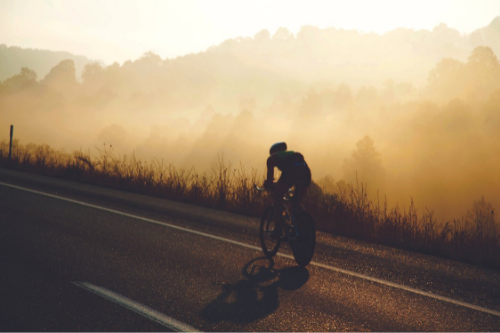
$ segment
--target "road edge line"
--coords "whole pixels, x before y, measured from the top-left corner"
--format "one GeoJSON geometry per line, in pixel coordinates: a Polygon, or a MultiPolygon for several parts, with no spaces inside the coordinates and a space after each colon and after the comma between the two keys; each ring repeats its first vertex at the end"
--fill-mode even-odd
{"type": "Polygon", "coordinates": [[[83,289],[93,293],[103,298],[113,302],[138,314],[167,328],[179,332],[199,332],[198,330],[186,324],[133,300],[105,288],[94,285],[88,282],[71,282],[75,285],[83,289]]]}

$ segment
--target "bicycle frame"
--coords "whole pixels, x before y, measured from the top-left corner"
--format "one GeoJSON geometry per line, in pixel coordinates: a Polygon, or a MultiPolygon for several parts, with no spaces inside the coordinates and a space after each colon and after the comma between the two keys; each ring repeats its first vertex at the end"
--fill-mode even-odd
{"type": "MultiPolygon", "coordinates": [[[[316,243],[315,227],[314,222],[309,214],[299,207],[295,206],[290,199],[293,197],[293,190],[289,189],[283,198],[284,213],[285,215],[283,230],[279,232],[280,235],[276,234],[274,228],[270,230],[270,225],[277,226],[277,221],[273,219],[274,207],[271,205],[267,207],[262,217],[259,230],[260,239],[262,248],[266,257],[271,258],[275,255],[279,249],[281,241],[284,240],[290,244],[295,261],[301,266],[306,266],[311,260],[313,256],[316,243]],[[293,230],[288,229],[293,225],[293,230]],[[295,211],[297,207],[301,211],[295,211]]],[[[265,191],[265,188],[261,188],[254,184],[254,188],[258,191],[265,191]]]]}
{"type": "MultiPolygon", "coordinates": [[[[292,200],[294,191],[290,187],[283,197],[283,204],[285,215],[285,216],[289,218],[289,221],[286,221],[289,225],[294,227],[294,231],[296,236],[298,233],[297,224],[293,222],[296,215],[299,212],[293,211],[297,208],[301,208],[299,207],[293,207],[293,203],[292,200]]],[[[258,192],[267,191],[269,190],[265,188],[262,188],[254,184],[254,187],[258,192]]],[[[288,241],[288,232],[285,233],[288,241]]]]}

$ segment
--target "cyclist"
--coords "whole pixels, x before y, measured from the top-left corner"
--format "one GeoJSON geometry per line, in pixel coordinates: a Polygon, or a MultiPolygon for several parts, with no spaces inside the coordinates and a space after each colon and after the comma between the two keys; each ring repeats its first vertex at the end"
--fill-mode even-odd
{"type": "Polygon", "coordinates": [[[283,207],[282,203],[283,197],[291,186],[295,186],[294,195],[292,199],[292,203],[293,211],[296,212],[302,199],[306,193],[307,189],[311,182],[311,173],[309,168],[304,159],[303,155],[297,152],[287,150],[287,146],[285,142],[278,142],[271,146],[270,151],[270,155],[267,160],[267,178],[264,184],[265,189],[272,190],[272,194],[274,210],[274,217],[278,227],[274,231],[273,235],[281,234],[279,229],[283,226],[283,207]],[[274,168],[276,167],[281,171],[281,175],[278,181],[274,184],[274,168]]]}

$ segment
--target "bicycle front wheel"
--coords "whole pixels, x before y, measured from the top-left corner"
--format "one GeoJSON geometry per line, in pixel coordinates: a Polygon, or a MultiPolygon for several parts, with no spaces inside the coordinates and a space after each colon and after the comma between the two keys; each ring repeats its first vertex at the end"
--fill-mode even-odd
{"type": "Polygon", "coordinates": [[[298,234],[297,239],[291,242],[291,246],[293,254],[295,260],[299,266],[303,267],[307,266],[312,259],[315,250],[316,240],[316,236],[315,225],[313,220],[310,215],[306,213],[301,213],[296,219],[294,223],[298,223],[298,234]]]}
{"type": "Polygon", "coordinates": [[[266,209],[261,219],[260,228],[260,238],[262,249],[266,257],[271,258],[276,254],[279,248],[281,241],[282,234],[282,230],[273,219],[274,213],[273,207],[269,205],[266,209]]]}

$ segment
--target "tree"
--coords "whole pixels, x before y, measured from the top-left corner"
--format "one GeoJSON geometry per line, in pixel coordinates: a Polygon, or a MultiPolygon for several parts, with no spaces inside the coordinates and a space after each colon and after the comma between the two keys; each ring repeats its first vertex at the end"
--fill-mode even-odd
{"type": "Polygon", "coordinates": [[[105,75],[104,70],[99,63],[90,63],[85,66],[83,70],[81,75],[84,87],[87,92],[95,92],[100,90],[105,84],[105,75]]]}
{"type": "Polygon", "coordinates": [[[493,52],[491,48],[482,46],[477,46],[472,52],[468,59],[469,64],[475,64],[483,66],[491,70],[498,70],[499,66],[498,60],[496,56],[493,52]]]}
{"type": "Polygon", "coordinates": [[[85,66],[81,76],[84,84],[91,84],[93,83],[101,77],[103,72],[103,69],[99,63],[90,63],[85,66]]]}
{"type": "Polygon", "coordinates": [[[22,67],[24,68],[21,68],[21,76],[27,81],[35,81],[37,78],[37,73],[34,71],[26,67],[22,67]]]}
{"type": "Polygon", "coordinates": [[[500,88],[500,65],[496,56],[490,47],[478,46],[473,50],[463,71],[463,87],[462,94],[464,97],[479,101],[485,101],[493,91],[500,88]]]}
{"type": "Polygon", "coordinates": [[[430,94],[434,100],[445,101],[459,96],[463,82],[462,74],[464,65],[463,63],[455,59],[449,58],[444,58],[438,63],[437,63],[435,68],[430,71],[428,79],[428,88],[430,94]]]}
{"type": "Polygon", "coordinates": [[[291,38],[293,38],[293,36],[289,30],[283,27],[279,27],[273,36],[273,40],[278,41],[285,41],[291,38]]]}
{"type": "Polygon", "coordinates": [[[429,75],[428,80],[430,84],[434,84],[437,82],[450,78],[454,74],[455,74],[463,67],[463,63],[455,59],[449,58],[444,58],[438,63],[434,69],[430,71],[429,75]]]}
{"type": "Polygon", "coordinates": [[[0,88],[0,92],[5,92],[9,91],[11,92],[23,89],[24,88],[36,84],[37,74],[32,70],[24,66],[21,70],[20,74],[14,76],[6,80],[1,84],[0,88]]]}
{"type": "Polygon", "coordinates": [[[342,167],[344,174],[344,178],[349,181],[354,182],[357,180],[361,182],[365,182],[375,187],[380,186],[385,178],[385,170],[382,165],[380,153],[375,148],[373,140],[370,136],[366,136],[357,142],[355,150],[350,158],[345,160],[342,167]]]}
{"type": "Polygon", "coordinates": [[[484,196],[480,200],[474,201],[471,209],[467,211],[466,218],[466,229],[473,234],[478,242],[490,242],[495,241],[497,233],[496,227],[495,220],[494,210],[491,203],[485,201],[484,196]]]}
{"type": "Polygon", "coordinates": [[[270,34],[268,30],[266,29],[264,29],[255,34],[254,39],[255,41],[260,42],[269,41],[270,39],[270,34]]]}
{"type": "Polygon", "coordinates": [[[492,92],[500,88],[500,63],[491,48],[482,46],[477,46],[471,53],[466,64],[464,64],[457,60],[449,58],[443,58],[429,74],[428,81],[428,87],[430,95],[436,100],[446,102],[454,98],[460,98],[474,102],[482,102],[488,99],[492,92]]]}
{"type": "Polygon", "coordinates": [[[75,66],[73,60],[67,59],[60,62],[59,64],[52,68],[50,72],[44,77],[43,83],[48,85],[58,90],[63,92],[67,92],[71,91],[75,88],[77,84],[76,77],[76,73],[75,66]]]}
{"type": "Polygon", "coordinates": [[[319,42],[322,38],[321,34],[322,30],[318,28],[313,26],[308,25],[306,26],[302,26],[300,30],[297,34],[297,40],[301,42],[302,43],[311,45],[312,44],[319,42]]]}
{"type": "Polygon", "coordinates": [[[133,63],[146,67],[157,67],[162,65],[163,61],[160,56],[151,51],[147,51],[149,52],[144,53],[142,57],[133,63]]]}
{"type": "Polygon", "coordinates": [[[440,54],[444,55],[452,53],[456,53],[458,50],[456,46],[460,44],[461,38],[459,31],[449,28],[445,23],[441,23],[432,30],[432,40],[434,47],[435,52],[439,52],[440,54]]]}

